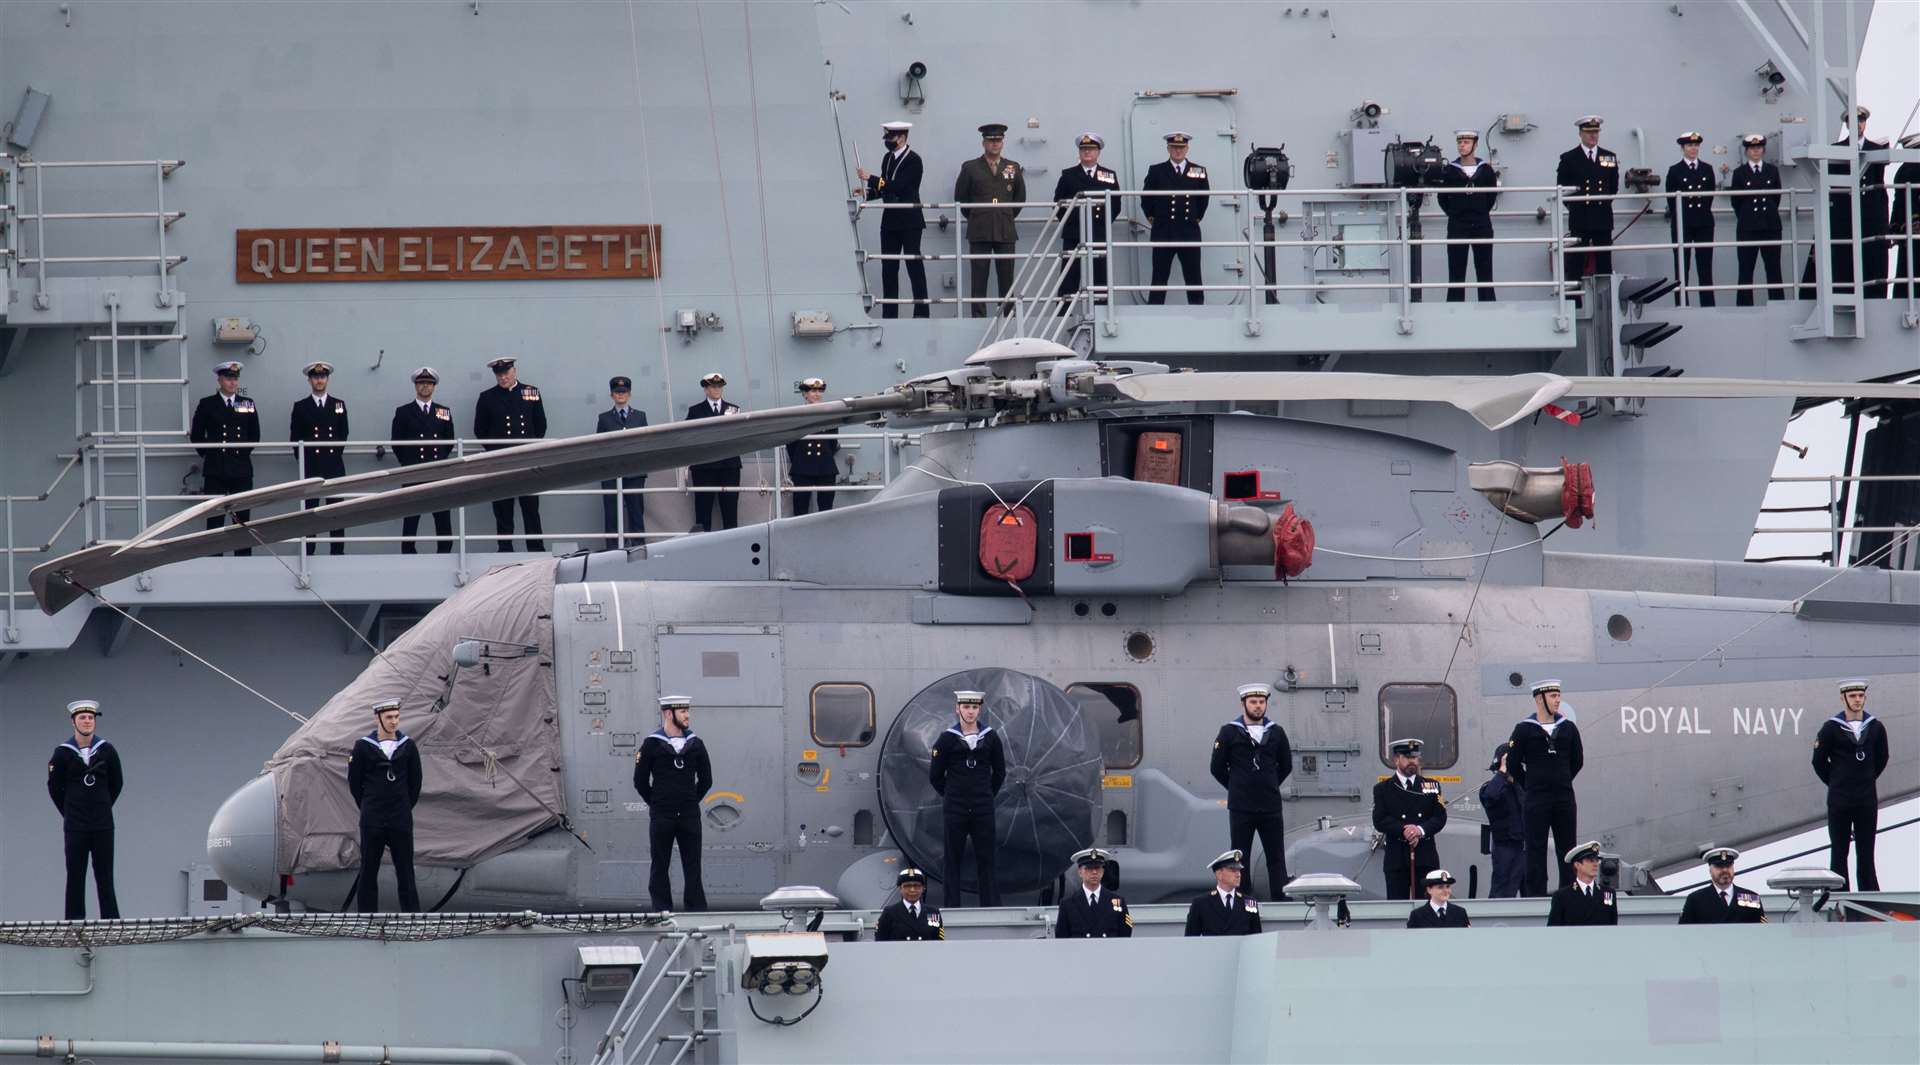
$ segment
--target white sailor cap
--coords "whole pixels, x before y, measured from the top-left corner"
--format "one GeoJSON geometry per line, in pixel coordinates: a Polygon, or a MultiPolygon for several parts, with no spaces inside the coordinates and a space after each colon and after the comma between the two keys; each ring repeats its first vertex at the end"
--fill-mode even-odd
{"type": "Polygon", "coordinates": [[[1163,139],[1170,145],[1186,145],[1190,144],[1192,137],[1190,133],[1180,130],[1167,132],[1163,139]]]}
{"type": "Polygon", "coordinates": [[[1839,691],[1843,694],[1855,691],[1866,692],[1869,687],[1867,680],[1855,678],[1843,681],[1839,685],[1839,691]]]}
{"type": "Polygon", "coordinates": [[[1578,129],[1599,129],[1603,124],[1603,120],[1602,116],[1596,115],[1585,115],[1577,119],[1575,123],[1578,129]]]}
{"type": "Polygon", "coordinates": [[[907,132],[911,130],[913,123],[907,121],[895,120],[882,123],[884,132],[907,132]]]}
{"type": "Polygon", "coordinates": [[[1450,872],[1444,869],[1435,869],[1427,874],[1424,880],[1424,886],[1429,887],[1444,885],[1454,885],[1457,881],[1450,872]]]}
{"type": "Polygon", "coordinates": [[[331,364],[323,360],[318,360],[308,363],[302,370],[308,376],[330,376],[334,368],[331,364]]]}
{"type": "Polygon", "coordinates": [[[1456,129],[1453,134],[1456,140],[1461,139],[1471,139],[1477,141],[1480,136],[1478,130],[1468,129],[1456,129]]]}
{"type": "Polygon", "coordinates": [[[428,366],[422,366],[412,371],[411,380],[415,382],[426,380],[437,384],[440,378],[436,370],[428,366]]]}
{"type": "Polygon", "coordinates": [[[398,711],[401,707],[401,700],[389,698],[375,702],[372,706],[372,710],[377,716],[388,711],[398,711]]]}
{"type": "Polygon", "coordinates": [[[797,383],[797,391],[803,392],[813,390],[824,390],[826,386],[824,379],[817,377],[809,377],[802,380],[797,383]]]}
{"type": "Polygon", "coordinates": [[[487,368],[496,373],[515,366],[517,362],[517,357],[509,355],[501,355],[489,360],[486,364],[487,368]]]}
{"type": "Polygon", "coordinates": [[[916,882],[924,886],[928,883],[928,876],[924,871],[915,867],[909,866],[901,869],[896,876],[896,886],[902,885],[912,882],[916,882]]]}
{"type": "Polygon", "coordinates": [[[1597,860],[1601,857],[1602,845],[1597,841],[1587,841],[1568,850],[1564,857],[1564,861],[1570,864],[1578,861],[1590,859],[1597,860]]]}
{"type": "Polygon", "coordinates": [[[1105,865],[1109,862],[1110,856],[1107,851],[1097,847],[1089,847],[1075,853],[1071,858],[1077,866],[1085,867],[1105,865]]]}
{"type": "Polygon", "coordinates": [[[684,695],[665,695],[658,698],[659,709],[666,710],[691,707],[691,698],[684,695]]]}
{"type": "Polygon", "coordinates": [[[1704,135],[1696,131],[1685,131],[1676,138],[1676,143],[1680,145],[1693,144],[1700,144],[1704,142],[1704,135]]]}
{"type": "Polygon", "coordinates": [[[1856,118],[1860,121],[1865,121],[1870,117],[1871,113],[1870,109],[1864,105],[1860,105],[1856,107],[1856,118]]]}
{"type": "Polygon", "coordinates": [[[1739,856],[1739,851],[1730,847],[1717,847],[1706,851],[1703,856],[1704,861],[1710,865],[1732,865],[1739,856]]]}
{"type": "Polygon", "coordinates": [[[700,378],[700,383],[703,387],[708,386],[725,386],[727,381],[724,375],[718,371],[714,371],[707,374],[700,378]]]}
{"type": "Polygon", "coordinates": [[[1424,746],[1424,741],[1417,738],[1406,738],[1391,741],[1389,745],[1390,754],[1397,755],[1418,756],[1424,746]]]}
{"type": "Polygon", "coordinates": [[[1557,679],[1547,679],[1534,684],[1531,689],[1531,694],[1538,695],[1549,691],[1558,692],[1562,690],[1562,682],[1557,679]]]}
{"type": "Polygon", "coordinates": [[[100,716],[99,704],[96,700],[82,699],[67,703],[67,709],[70,719],[77,714],[85,712],[100,716]]]}
{"type": "Polygon", "coordinates": [[[239,377],[244,365],[237,361],[230,361],[217,364],[212,368],[216,376],[228,376],[239,377]]]}
{"type": "Polygon", "coordinates": [[[1216,871],[1223,868],[1244,869],[1244,853],[1238,849],[1231,849],[1218,856],[1209,863],[1209,870],[1216,871]]]}
{"type": "Polygon", "coordinates": [[[1094,132],[1088,131],[1080,134],[1076,140],[1076,146],[1083,149],[1090,147],[1098,149],[1104,149],[1104,138],[1094,132]]]}
{"type": "Polygon", "coordinates": [[[1272,692],[1271,686],[1263,683],[1250,683],[1242,685],[1237,688],[1237,697],[1243,701],[1250,696],[1258,696],[1270,699],[1272,692]]]}
{"type": "Polygon", "coordinates": [[[1767,144],[1767,139],[1766,135],[1759,133],[1746,133],[1741,138],[1741,143],[1746,147],[1763,147],[1767,144]]]}
{"type": "Polygon", "coordinates": [[[984,703],[985,696],[983,692],[971,690],[957,690],[953,693],[956,704],[963,704],[980,705],[984,703]]]}

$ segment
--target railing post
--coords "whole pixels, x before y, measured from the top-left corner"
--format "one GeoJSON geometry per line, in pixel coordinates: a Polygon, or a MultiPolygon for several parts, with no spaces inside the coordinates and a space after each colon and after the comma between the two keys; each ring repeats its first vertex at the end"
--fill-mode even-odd
{"type": "Polygon", "coordinates": [[[955,282],[957,297],[957,317],[963,319],[969,317],[970,309],[967,299],[968,269],[971,265],[963,257],[964,243],[965,214],[957,200],[954,205],[955,213],[955,282]]]}
{"type": "MultiPolygon", "coordinates": [[[[1256,250],[1254,219],[1254,196],[1252,190],[1243,190],[1241,194],[1245,199],[1246,209],[1243,215],[1247,236],[1246,275],[1248,282],[1247,301],[1248,305],[1245,331],[1249,337],[1261,335],[1264,324],[1263,306],[1265,302],[1259,289],[1260,265],[1264,261],[1261,251],[1256,250]]],[[[1275,283],[1273,278],[1267,278],[1269,284],[1275,283]]]]}
{"type": "MultiPolygon", "coordinates": [[[[466,524],[466,506],[460,506],[454,514],[456,543],[456,571],[454,576],[456,587],[463,586],[467,582],[469,569],[469,549],[466,524]]],[[[464,457],[464,439],[457,438],[454,442],[455,458],[464,457]]]]}
{"type": "Polygon", "coordinates": [[[1411,247],[1409,243],[1408,195],[1405,189],[1396,189],[1397,238],[1400,254],[1400,319],[1398,331],[1401,335],[1410,335],[1413,327],[1410,311],[1412,293],[1411,264],[1411,247]]]}
{"type": "Polygon", "coordinates": [[[1550,276],[1554,284],[1552,290],[1557,312],[1556,317],[1558,330],[1564,332],[1572,328],[1566,290],[1564,236],[1563,191],[1557,186],[1549,197],[1550,217],[1550,276]]]}
{"type": "Polygon", "coordinates": [[[1837,493],[1838,479],[1833,476],[1828,476],[1829,495],[1828,514],[1831,531],[1831,564],[1837,567],[1844,566],[1841,552],[1842,542],[1841,526],[1844,525],[1844,517],[1840,514],[1837,493]]]}
{"type": "Polygon", "coordinates": [[[5,623],[4,642],[14,642],[17,638],[17,623],[14,580],[15,530],[12,495],[3,495],[5,510],[6,547],[5,623]]]}
{"type": "MultiPolygon", "coordinates": [[[[311,581],[308,545],[314,541],[311,537],[303,537],[298,540],[299,546],[297,553],[299,561],[299,568],[297,572],[297,587],[304,589],[310,587],[311,581]]],[[[305,459],[306,441],[296,441],[296,479],[305,479],[305,459]]],[[[300,505],[305,509],[305,501],[300,505]]]]}

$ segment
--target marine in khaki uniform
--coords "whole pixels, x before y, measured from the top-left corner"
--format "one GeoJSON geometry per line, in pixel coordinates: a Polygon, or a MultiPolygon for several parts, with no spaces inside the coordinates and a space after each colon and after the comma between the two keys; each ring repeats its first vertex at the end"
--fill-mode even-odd
{"type": "MultiPolygon", "coordinates": [[[[996,259],[978,258],[970,260],[969,297],[984,297],[990,266],[997,277],[999,295],[1004,298],[1010,293],[1014,272],[1019,206],[977,206],[960,208],[965,221],[969,255],[998,255],[996,259]]],[[[959,204],[1018,204],[1027,200],[1024,167],[1001,154],[1007,126],[999,122],[981,125],[983,155],[962,164],[955,184],[954,199],[959,204]]],[[[972,317],[988,317],[988,304],[971,304],[972,317]]]]}

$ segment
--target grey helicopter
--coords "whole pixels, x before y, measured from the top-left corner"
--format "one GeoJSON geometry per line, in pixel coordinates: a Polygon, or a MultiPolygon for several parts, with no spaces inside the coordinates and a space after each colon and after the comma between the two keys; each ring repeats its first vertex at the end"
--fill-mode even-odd
{"type": "MultiPolygon", "coordinates": [[[[414,836],[421,901],[437,910],[611,911],[640,909],[648,874],[646,812],[628,780],[639,742],[658,725],[657,696],[685,694],[713,758],[715,785],[702,804],[704,885],[714,908],[747,908],[782,884],[823,884],[851,907],[883,904],[901,863],[942,869],[939,801],[926,776],[931,741],[952,721],[954,689],[986,691],[985,719],[1005,738],[1009,775],[997,801],[998,887],[1009,900],[1047,901],[1080,847],[1110,849],[1127,896],[1141,903],[1183,897],[1228,839],[1224,794],[1207,773],[1210,740],[1243,682],[1268,682],[1295,760],[1285,788],[1290,869],[1345,874],[1380,895],[1381,850],[1366,805],[1393,738],[1417,737],[1452,806],[1440,860],[1473,888],[1487,877],[1473,795],[1488,754],[1531,709],[1530,685],[1556,677],[1586,737],[1579,830],[1618,858],[1621,890],[1655,892],[1654,875],[1718,845],[1746,846],[1806,828],[1823,810],[1807,751],[1845,676],[1871,681],[1874,711],[1898,737],[1920,725],[1920,576],[1879,570],[1630,558],[1547,550],[1595,512],[1580,470],[1477,461],[1409,436],[1230,409],[1294,400],[1387,399],[1450,404],[1492,431],[1519,423],[1560,398],[1656,403],[1743,397],[1920,399],[1920,386],[1697,378],[1510,376],[1411,377],[1333,372],[1177,372],[1160,363],[1091,361],[1055,343],[1017,338],[876,395],[539,443],[442,462],[282,484],[199,503],[122,543],[104,543],[36,567],[32,587],[46,611],[168,562],[566,484],[671,469],[862,421],[924,427],[919,461],[868,504],[692,536],[497,567],[433,610],[307,720],[211,820],[208,857],[222,877],[247,894],[329,910],[350,908],[358,869],[356,818],[344,778],[348,752],[379,700],[397,698],[426,765],[414,836]],[[343,501],[201,531],[205,517],[342,496],[343,501]]],[[[1914,745],[1898,742],[1880,794],[1889,803],[1920,790],[1914,745]]]]}

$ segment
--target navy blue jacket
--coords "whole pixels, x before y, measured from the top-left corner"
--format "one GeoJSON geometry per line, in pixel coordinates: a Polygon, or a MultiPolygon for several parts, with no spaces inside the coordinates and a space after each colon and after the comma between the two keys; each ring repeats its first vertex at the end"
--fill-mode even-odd
{"type": "Polygon", "coordinates": [[[1292,771],[1292,754],[1285,729],[1270,719],[1260,742],[1256,744],[1242,717],[1237,717],[1219,728],[1210,761],[1210,773],[1228,792],[1227,809],[1245,813],[1272,813],[1282,809],[1280,786],[1292,771]]]}
{"type": "Polygon", "coordinates": [[[1524,843],[1525,831],[1523,807],[1524,796],[1521,787],[1498,771],[1480,787],[1478,794],[1494,841],[1524,843]]]}
{"type": "Polygon", "coordinates": [[[657,730],[643,740],[636,758],[633,781],[635,789],[652,810],[668,816],[699,805],[714,784],[709,754],[702,740],[689,730],[680,752],[675,753],[670,739],[663,730],[657,730]]]}
{"type": "Polygon", "coordinates": [[[112,808],[123,788],[124,780],[116,749],[96,734],[88,759],[83,759],[71,735],[55,749],[48,765],[48,788],[50,797],[63,818],[63,829],[71,831],[111,830],[114,826],[112,808]]]}
{"type": "Polygon", "coordinates": [[[422,766],[416,743],[402,731],[396,731],[397,744],[391,757],[381,748],[376,730],[356,741],[349,761],[348,780],[350,792],[360,811],[360,826],[410,832],[413,824],[411,812],[420,795],[423,781],[422,766]]]}
{"type": "Polygon", "coordinates": [[[956,724],[941,733],[933,745],[929,769],[930,784],[942,798],[946,812],[977,814],[991,811],[1006,774],[1004,751],[999,735],[991,726],[982,724],[977,748],[970,751],[956,724]]]}

